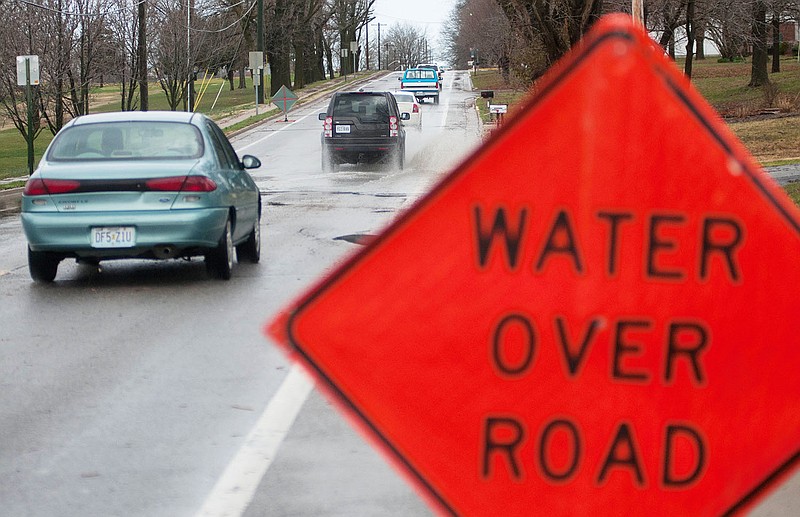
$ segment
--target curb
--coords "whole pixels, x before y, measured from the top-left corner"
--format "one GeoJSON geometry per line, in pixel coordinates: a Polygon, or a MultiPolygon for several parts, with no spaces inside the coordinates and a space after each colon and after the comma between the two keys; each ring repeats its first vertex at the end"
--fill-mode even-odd
{"type": "Polygon", "coordinates": [[[21,187],[9,189],[0,191],[0,215],[5,215],[19,212],[21,205],[21,195],[24,188],[21,187]]]}

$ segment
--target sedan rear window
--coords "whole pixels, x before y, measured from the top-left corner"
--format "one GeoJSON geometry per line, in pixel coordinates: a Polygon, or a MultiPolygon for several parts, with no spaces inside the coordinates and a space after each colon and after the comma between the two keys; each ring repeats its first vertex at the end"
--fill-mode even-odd
{"type": "Polygon", "coordinates": [[[415,102],[415,98],[413,94],[407,93],[393,93],[393,94],[398,102],[411,103],[415,102]]]}
{"type": "Polygon", "coordinates": [[[204,149],[202,136],[198,128],[190,124],[173,122],[127,121],[73,125],[64,129],[57,135],[48,152],[47,159],[51,161],[75,161],[133,159],[188,159],[202,156],[204,149]]]}

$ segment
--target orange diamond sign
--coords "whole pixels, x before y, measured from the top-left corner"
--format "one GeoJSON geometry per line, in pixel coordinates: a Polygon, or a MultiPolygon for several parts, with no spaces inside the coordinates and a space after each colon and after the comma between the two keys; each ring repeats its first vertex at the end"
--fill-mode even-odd
{"type": "Polygon", "coordinates": [[[800,214],[659,48],[624,15],[603,18],[582,43],[538,84],[535,96],[486,143],[376,239],[288,309],[269,328],[403,470],[440,512],[459,515],[616,514],[716,515],[745,508],[796,466],[800,449],[800,324],[797,307],[800,282],[800,214]]]}

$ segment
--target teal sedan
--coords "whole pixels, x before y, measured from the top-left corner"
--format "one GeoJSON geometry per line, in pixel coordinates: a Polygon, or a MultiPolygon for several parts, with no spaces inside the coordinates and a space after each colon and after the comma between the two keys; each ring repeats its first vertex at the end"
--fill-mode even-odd
{"type": "Polygon", "coordinates": [[[66,124],[47,148],[36,170],[27,181],[22,198],[22,224],[28,243],[28,261],[31,277],[38,282],[51,282],[55,279],[59,263],[67,257],[93,264],[112,259],[171,259],[203,256],[211,277],[229,280],[235,259],[259,262],[261,242],[261,201],[258,188],[247,170],[261,167],[258,158],[248,155],[239,158],[225,135],[211,119],[203,115],[183,112],[117,112],[77,117],[66,124]]]}

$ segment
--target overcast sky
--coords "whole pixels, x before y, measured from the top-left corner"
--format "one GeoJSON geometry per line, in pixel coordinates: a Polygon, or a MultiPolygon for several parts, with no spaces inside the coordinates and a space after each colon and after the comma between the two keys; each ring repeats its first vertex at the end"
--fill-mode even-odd
{"type": "Polygon", "coordinates": [[[435,46],[437,52],[441,52],[441,45],[437,38],[445,21],[452,10],[455,0],[375,0],[373,7],[375,18],[370,27],[370,38],[375,37],[373,31],[377,29],[376,25],[379,21],[383,32],[385,23],[387,27],[404,22],[417,27],[428,35],[431,45],[435,46]]]}

